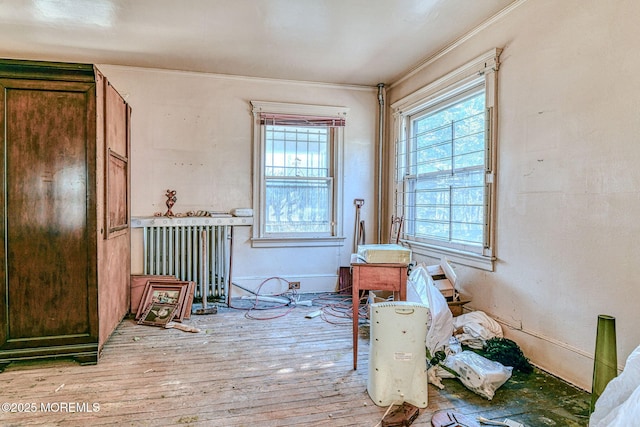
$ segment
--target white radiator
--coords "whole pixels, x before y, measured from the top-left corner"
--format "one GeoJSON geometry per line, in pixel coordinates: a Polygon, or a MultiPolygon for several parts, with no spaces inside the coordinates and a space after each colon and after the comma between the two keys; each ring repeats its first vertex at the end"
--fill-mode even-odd
{"type": "Polygon", "coordinates": [[[211,218],[148,218],[132,219],[132,228],[143,228],[143,273],[151,275],[172,275],[182,280],[196,282],[195,298],[201,298],[204,294],[210,299],[225,301],[228,294],[230,276],[231,246],[230,248],[232,221],[217,221],[211,218]]]}
{"type": "Polygon", "coordinates": [[[143,248],[144,274],[159,275],[174,275],[182,280],[196,282],[195,298],[203,297],[205,291],[208,297],[218,299],[225,299],[228,290],[229,255],[228,238],[230,227],[226,225],[214,226],[158,226],[144,227],[143,248]]]}
{"type": "Polygon", "coordinates": [[[174,275],[180,279],[196,282],[195,298],[200,298],[206,293],[208,300],[213,299],[229,302],[229,286],[231,282],[231,257],[234,226],[250,226],[253,222],[251,217],[184,217],[180,218],[158,217],[132,217],[131,222],[132,228],[143,228],[143,274],[162,275],[174,275]]]}

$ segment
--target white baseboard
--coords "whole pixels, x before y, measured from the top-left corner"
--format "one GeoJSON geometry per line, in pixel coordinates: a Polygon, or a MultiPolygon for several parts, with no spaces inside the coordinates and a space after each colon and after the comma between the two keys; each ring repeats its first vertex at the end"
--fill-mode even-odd
{"type": "MultiPolygon", "coordinates": [[[[485,313],[490,317],[503,326],[504,336],[516,342],[530,362],[541,369],[574,385],[579,388],[587,391],[591,391],[594,361],[593,354],[552,337],[547,336],[539,332],[527,329],[518,324],[506,320],[489,313],[485,313]]],[[[619,365],[618,370],[622,370],[619,365]]]]}

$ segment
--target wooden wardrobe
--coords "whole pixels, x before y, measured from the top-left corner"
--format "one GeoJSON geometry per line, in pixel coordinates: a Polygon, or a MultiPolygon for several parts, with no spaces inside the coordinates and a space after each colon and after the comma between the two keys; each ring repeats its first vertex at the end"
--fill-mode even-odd
{"type": "Polygon", "coordinates": [[[127,312],[129,304],[130,248],[130,107],[97,68],[90,64],[54,63],[0,59],[0,149],[3,157],[0,163],[0,276],[2,283],[0,294],[0,372],[12,361],[65,357],[72,357],[82,363],[96,363],[103,345],[127,312]]]}

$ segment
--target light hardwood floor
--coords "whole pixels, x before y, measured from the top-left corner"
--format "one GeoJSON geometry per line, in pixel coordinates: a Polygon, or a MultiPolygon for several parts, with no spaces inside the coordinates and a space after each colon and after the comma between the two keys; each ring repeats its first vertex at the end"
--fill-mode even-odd
{"type": "MultiPolygon", "coordinates": [[[[327,322],[320,317],[308,319],[303,316],[319,307],[298,307],[282,317],[270,320],[253,320],[246,317],[243,310],[220,308],[218,314],[192,317],[184,323],[201,328],[200,334],[140,325],[126,318],[106,344],[98,365],[82,366],[70,361],[25,362],[12,364],[0,375],[2,402],[10,403],[19,412],[7,412],[5,404],[0,415],[0,426],[102,426],[119,425],[142,426],[261,426],[377,426],[387,408],[374,405],[366,392],[367,374],[368,337],[360,336],[358,371],[353,371],[351,327],[343,320],[340,325],[327,322]]],[[[500,419],[507,417],[524,423],[528,426],[583,426],[587,424],[588,394],[538,371],[530,376],[515,376],[498,391],[492,401],[488,401],[467,390],[456,380],[445,380],[445,391],[430,386],[428,406],[412,425],[430,426],[431,415],[435,410],[456,409],[462,413],[500,419]]],[[[284,310],[254,313],[260,316],[284,314],[284,310]]]]}

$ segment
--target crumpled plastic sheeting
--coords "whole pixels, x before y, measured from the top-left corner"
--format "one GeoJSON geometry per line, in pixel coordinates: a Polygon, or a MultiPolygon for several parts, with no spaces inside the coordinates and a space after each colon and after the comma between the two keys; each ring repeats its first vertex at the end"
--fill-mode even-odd
{"type": "MultiPolygon", "coordinates": [[[[428,376],[428,381],[435,386],[440,389],[444,389],[444,386],[441,380],[445,378],[457,378],[454,374],[443,368],[439,363],[435,365],[430,367],[427,372],[428,376]]],[[[445,348],[445,352],[448,356],[459,353],[463,351],[460,342],[454,336],[450,337],[449,344],[447,348],[445,348]]]]}
{"type": "Polygon", "coordinates": [[[503,334],[501,326],[494,320],[489,317],[482,311],[473,311],[453,318],[453,325],[455,330],[463,329],[463,333],[455,335],[461,343],[475,349],[482,349],[486,340],[496,337],[502,338],[503,334]]]}
{"type": "Polygon", "coordinates": [[[444,361],[444,365],[459,374],[458,379],[470,390],[489,400],[493,398],[496,390],[506,382],[512,375],[512,367],[506,367],[498,362],[492,361],[472,351],[465,350],[459,353],[448,356],[444,361]]]}
{"type": "Polygon", "coordinates": [[[624,369],[620,375],[609,382],[597,401],[595,405],[595,409],[590,418],[589,427],[626,427],[634,425],[638,425],[640,418],[640,345],[628,357],[624,369]]]}
{"type": "Polygon", "coordinates": [[[422,303],[427,305],[430,309],[431,323],[428,330],[426,340],[426,346],[432,356],[437,351],[441,351],[446,348],[453,333],[453,317],[447,303],[445,298],[435,286],[425,267],[421,264],[412,269],[407,286],[407,301],[422,303]]]}

